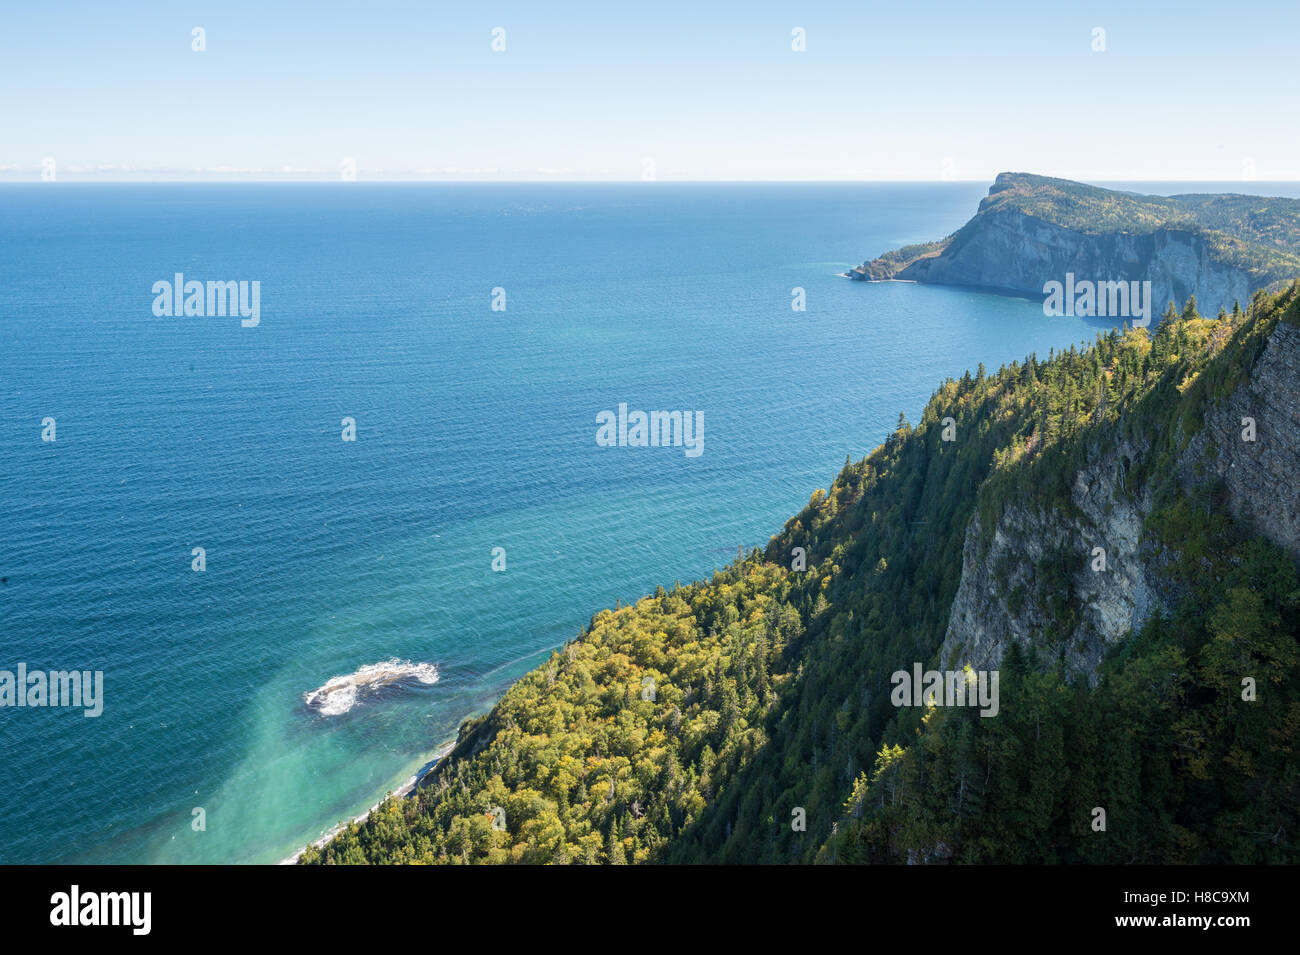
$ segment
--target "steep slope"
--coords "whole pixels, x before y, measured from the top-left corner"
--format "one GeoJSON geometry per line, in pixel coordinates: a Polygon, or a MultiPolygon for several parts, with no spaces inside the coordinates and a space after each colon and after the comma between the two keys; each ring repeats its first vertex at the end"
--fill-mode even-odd
{"type": "MultiPolygon", "coordinates": [[[[941,657],[948,666],[997,667],[1012,640],[1028,646],[1042,632],[1053,631],[1064,648],[1067,673],[1093,678],[1106,650],[1157,613],[1175,608],[1181,594],[1159,578],[1165,555],[1142,533],[1156,506],[1155,482],[1136,480],[1142,465],[1154,455],[1160,432],[1132,432],[1123,440],[1094,445],[1069,487],[1067,508],[1046,507],[1029,496],[1007,505],[989,534],[977,517],[968,529],[963,549],[964,567],[941,657]],[[1067,622],[1050,609],[1066,593],[1081,611],[1067,622]],[[1041,586],[1053,560],[1066,569],[1050,588],[1041,586]]],[[[1293,553],[1300,553],[1300,513],[1293,488],[1300,473],[1300,329],[1283,322],[1275,327],[1247,379],[1225,399],[1212,406],[1182,452],[1160,466],[1175,475],[1181,492],[1194,496],[1202,486],[1212,487],[1216,504],[1239,525],[1293,553]]],[[[1178,347],[1197,349],[1221,347],[1213,338],[1228,331],[1202,323],[1184,325],[1191,338],[1178,347]]]]}
{"type": "MultiPolygon", "coordinates": [[[[1300,731],[1300,595],[1294,515],[1300,496],[1294,469],[1300,298],[1295,285],[1278,297],[1257,299],[1248,320],[1175,320],[1159,330],[1147,357],[1166,369],[1146,388],[1066,441],[1035,454],[1030,441],[980,491],[979,517],[968,527],[963,573],[940,660],[1001,668],[1003,706],[996,720],[955,708],[933,707],[915,731],[896,734],[845,801],[845,823],[819,851],[821,860],[937,862],[1295,862],[1300,779],[1295,750],[1300,731]],[[1097,544],[1109,548],[1104,571],[1093,565],[1097,544]],[[1001,584],[990,586],[983,577],[1010,568],[1001,584]]],[[[1107,368],[1107,386],[1128,373],[1123,359],[1107,368]]]]}
{"type": "Polygon", "coordinates": [[[1296,354],[1300,293],[1295,285],[1219,322],[1188,313],[1148,331],[1108,332],[1092,346],[944,382],[913,429],[906,421],[869,457],[846,466],[769,544],[706,581],[598,614],[584,633],[509,690],[492,712],[463,726],[457,748],[411,799],[392,800],[303,862],[367,862],[1218,861],[1296,861],[1291,835],[1299,824],[1300,582],[1296,561],[1296,354]],[[1001,706],[995,718],[966,707],[895,707],[890,675],[915,666],[956,666],[964,659],[1001,668],[1001,706]],[[1257,440],[1240,447],[1239,417],[1255,417],[1257,440]],[[1106,570],[1092,571],[1096,545],[1107,549],[1106,570]],[[1098,808],[1108,813],[1109,829],[1092,828],[1098,808]]]}
{"type": "Polygon", "coordinates": [[[1288,280],[1300,272],[1300,200],[1231,195],[1144,196],[1027,174],[1001,173],[973,218],[949,238],[888,253],[849,273],[851,277],[878,280],[891,279],[980,287],[1041,298],[1045,282],[1064,282],[1067,272],[1090,281],[1150,281],[1156,314],[1170,301],[1181,302],[1193,295],[1203,307],[1231,309],[1235,302],[1247,302],[1256,290],[1288,280]]]}

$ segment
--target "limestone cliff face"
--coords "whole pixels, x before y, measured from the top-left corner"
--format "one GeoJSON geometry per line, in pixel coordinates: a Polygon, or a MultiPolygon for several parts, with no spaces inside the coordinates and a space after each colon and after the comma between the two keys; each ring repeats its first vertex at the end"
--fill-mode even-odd
{"type": "Polygon", "coordinates": [[[1071,273],[1077,282],[1151,282],[1152,317],[1158,317],[1170,300],[1180,306],[1194,294],[1203,314],[1246,303],[1256,290],[1287,282],[1300,272],[1300,200],[1230,194],[1142,195],[1025,173],[1000,173],[969,223],[947,238],[890,251],[844,274],[853,279],[876,281],[894,279],[985,288],[1042,300],[1046,282],[1066,283],[1071,273]]]}
{"type": "Polygon", "coordinates": [[[894,273],[892,278],[930,283],[983,287],[1041,299],[1046,281],[1064,282],[1067,273],[1073,273],[1078,281],[1151,281],[1153,319],[1157,319],[1169,300],[1181,305],[1194,293],[1203,313],[1213,314],[1220,306],[1230,310],[1236,301],[1244,306],[1265,280],[1216,260],[1204,238],[1195,232],[1164,228],[1145,233],[1120,232],[1093,234],[1080,232],[1012,210],[981,213],[936,256],[918,259],[894,273]]]}
{"type": "Polygon", "coordinates": [[[997,669],[1011,640],[1062,653],[1070,675],[1093,673],[1110,645],[1138,626],[1161,601],[1150,571],[1157,557],[1142,550],[1142,529],[1149,502],[1143,495],[1132,499],[1121,491],[1125,463],[1147,449],[1128,446],[1099,458],[1077,474],[1070,493],[1077,512],[1069,514],[1022,504],[1008,506],[987,539],[978,513],[967,529],[963,553],[963,570],[941,655],[941,666],[955,668],[969,662],[975,669],[997,669]],[[1051,603],[1067,597],[1082,610],[1072,631],[1061,637],[1051,603]],[[1068,594],[1044,585],[1043,580],[1053,574],[1067,581],[1068,594]]]}
{"type": "MultiPolygon", "coordinates": [[[[1035,645],[1048,660],[1060,652],[1071,675],[1092,679],[1107,649],[1140,627],[1156,609],[1171,607],[1177,596],[1158,571],[1167,554],[1143,532],[1152,504],[1148,491],[1124,492],[1124,473],[1151,448],[1128,442],[1095,457],[1074,476],[1071,513],[1012,502],[987,535],[977,513],[965,535],[962,572],[939,662],[945,668],[997,669],[1010,642],[1035,645]],[[1075,607],[1071,632],[1059,634],[1060,607],[1075,607]],[[1105,549],[1105,570],[1100,568],[1094,548],[1105,549]]],[[[1178,480],[1186,491],[1203,482],[1221,480],[1229,513],[1249,529],[1300,555],[1300,347],[1300,328],[1283,323],[1276,327],[1246,380],[1230,395],[1212,406],[1175,466],[1178,480]],[[1243,440],[1243,417],[1255,420],[1255,440],[1243,440]]]]}
{"type": "Polygon", "coordinates": [[[1194,437],[1180,464],[1180,478],[1185,485],[1211,477],[1224,481],[1230,513],[1279,546],[1300,553],[1300,328],[1283,322],[1273,332],[1248,381],[1206,416],[1204,428],[1194,437]],[[1254,420],[1254,441],[1245,440],[1248,433],[1242,419],[1254,420]]]}

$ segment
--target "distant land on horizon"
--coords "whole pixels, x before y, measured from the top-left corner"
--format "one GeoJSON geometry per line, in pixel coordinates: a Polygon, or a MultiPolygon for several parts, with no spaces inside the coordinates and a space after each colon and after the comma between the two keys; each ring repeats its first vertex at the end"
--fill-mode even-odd
{"type": "MultiPolygon", "coordinates": [[[[906,178],[699,178],[616,176],[573,178],[537,174],[498,178],[470,175],[429,175],[408,169],[391,173],[359,167],[354,179],[345,179],[337,170],[323,169],[176,170],[168,169],[138,170],[110,170],[92,169],[59,166],[55,182],[66,184],[292,184],[297,183],[363,185],[367,184],[530,185],[829,185],[975,185],[989,182],[989,176],[906,178]]],[[[1106,176],[1084,178],[1092,182],[1131,186],[1222,186],[1237,182],[1254,190],[1274,186],[1295,186],[1300,180],[1276,179],[1137,178],[1106,176]]],[[[0,167],[0,185],[45,185],[40,165],[0,167]]],[[[1083,184],[1085,179],[1035,176],[1060,182],[1083,184]]],[[[1215,194],[1260,196],[1256,190],[1215,194]]]]}
{"type": "Polygon", "coordinates": [[[1092,281],[1150,281],[1157,306],[1171,301],[1180,306],[1193,295],[1203,310],[1231,309],[1235,303],[1245,304],[1258,289],[1277,290],[1300,273],[1300,200],[1233,193],[1159,196],[1110,189],[1028,173],[1001,172],[973,217],[960,229],[943,239],[906,246],[863,263],[845,275],[860,281],[902,280],[982,288],[1030,297],[1042,296],[1046,282],[1063,281],[1067,272],[1092,281]]]}
{"type": "Polygon", "coordinates": [[[1029,295],[1072,272],[1096,281],[1141,281],[1185,305],[1154,326],[1106,330],[1090,345],[942,381],[915,427],[901,414],[895,432],[860,461],[852,461],[768,542],[705,579],[598,612],[579,636],[513,685],[488,712],[462,722],[455,745],[406,798],[390,799],[299,856],[299,863],[819,863],[1256,864],[1293,862],[1300,770],[1291,742],[1299,712],[1300,513],[1293,478],[1300,466],[1296,370],[1300,365],[1300,200],[1226,195],[1147,196],[1021,173],[1001,174],[971,221],[945,240],[902,248],[852,270],[856,278],[973,286],[1029,295]],[[980,710],[898,693],[898,677],[932,668],[1001,676],[1002,709],[980,710]]]}

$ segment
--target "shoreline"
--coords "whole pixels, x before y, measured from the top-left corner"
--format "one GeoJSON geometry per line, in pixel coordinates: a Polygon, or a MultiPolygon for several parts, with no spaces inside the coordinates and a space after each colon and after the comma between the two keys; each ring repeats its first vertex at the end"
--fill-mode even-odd
{"type": "MultiPolygon", "coordinates": [[[[434,753],[431,759],[403,784],[391,792],[393,798],[404,798],[410,795],[429,774],[438,767],[455,746],[456,741],[452,740],[441,745],[434,753]]],[[[321,848],[330,841],[351,822],[359,824],[367,819],[386,799],[386,795],[367,810],[345,822],[338,822],[322,836],[299,849],[290,856],[280,861],[277,865],[296,865],[303,854],[310,848],[321,848]]]]}
{"type": "Polygon", "coordinates": [[[852,269],[837,274],[837,277],[841,277],[849,279],[853,281],[862,282],[873,284],[891,283],[908,284],[920,284],[919,280],[913,280],[893,278],[881,279],[866,278],[864,273],[858,273],[856,269],[852,269]]]}

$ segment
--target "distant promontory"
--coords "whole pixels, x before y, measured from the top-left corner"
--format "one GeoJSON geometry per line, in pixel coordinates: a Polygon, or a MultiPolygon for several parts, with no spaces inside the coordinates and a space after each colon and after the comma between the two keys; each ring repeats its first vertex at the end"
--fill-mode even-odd
{"type": "Polygon", "coordinates": [[[1169,300],[1181,304],[1194,294],[1202,309],[1231,308],[1235,302],[1246,303],[1257,289],[1273,287],[1300,274],[1300,200],[1233,194],[1189,194],[1164,197],[1112,190],[1061,179],[1011,172],[999,174],[972,220],[947,238],[890,251],[844,274],[853,279],[874,281],[897,280],[974,287],[1030,297],[1042,296],[1044,283],[1062,280],[1067,273],[1096,281],[1149,281],[1157,308],[1169,300]]]}

